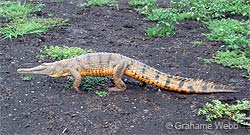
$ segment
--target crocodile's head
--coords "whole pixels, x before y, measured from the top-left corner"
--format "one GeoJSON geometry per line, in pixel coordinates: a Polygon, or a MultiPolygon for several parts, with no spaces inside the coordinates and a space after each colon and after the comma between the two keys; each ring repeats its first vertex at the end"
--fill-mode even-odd
{"type": "Polygon", "coordinates": [[[22,68],[17,70],[18,73],[27,74],[42,74],[49,75],[53,75],[55,71],[55,67],[53,63],[44,63],[40,65],[32,68],[22,68]]]}
{"type": "Polygon", "coordinates": [[[52,77],[59,77],[66,76],[70,75],[70,72],[62,68],[58,63],[54,62],[55,63],[44,63],[38,66],[31,68],[22,68],[17,70],[18,73],[25,74],[41,74],[48,75],[52,77]]]}

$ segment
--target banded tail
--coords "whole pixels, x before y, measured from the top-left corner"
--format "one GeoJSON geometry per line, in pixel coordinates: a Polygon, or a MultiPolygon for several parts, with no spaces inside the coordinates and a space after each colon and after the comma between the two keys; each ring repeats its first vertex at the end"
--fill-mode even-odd
{"type": "Polygon", "coordinates": [[[216,83],[200,80],[196,80],[177,76],[173,76],[159,71],[147,65],[142,63],[136,70],[132,68],[125,71],[125,75],[134,78],[138,80],[155,86],[163,89],[166,90],[177,92],[188,93],[217,93],[238,92],[230,89],[224,85],[214,84],[216,83]]]}
{"type": "Polygon", "coordinates": [[[217,93],[238,92],[234,90],[231,90],[227,87],[225,85],[221,85],[213,83],[214,82],[209,82],[201,80],[196,80],[187,78],[177,77],[175,77],[171,76],[166,79],[165,85],[162,85],[164,86],[160,88],[171,90],[169,91],[174,91],[186,93],[217,93]]]}

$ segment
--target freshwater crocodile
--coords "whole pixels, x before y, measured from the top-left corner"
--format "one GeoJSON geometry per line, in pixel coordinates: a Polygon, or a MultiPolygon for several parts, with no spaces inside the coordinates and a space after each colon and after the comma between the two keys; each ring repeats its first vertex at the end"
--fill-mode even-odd
{"type": "Polygon", "coordinates": [[[150,84],[165,90],[188,93],[204,93],[227,92],[237,92],[227,88],[223,85],[219,85],[212,82],[202,81],[204,80],[198,80],[176,76],[174,76],[161,72],[156,69],[136,60],[119,54],[113,53],[108,53],[101,52],[97,53],[90,53],[85,55],[81,55],[73,58],[67,59],[62,60],[51,63],[44,63],[36,67],[30,68],[22,68],[17,70],[18,73],[37,74],[43,74],[48,75],[52,77],[60,77],[72,75],[74,78],[73,86],[75,91],[79,93],[79,87],[82,77],[87,76],[113,76],[113,80],[115,87],[110,88],[107,90],[114,91],[123,91],[126,89],[126,85],[122,80],[123,75],[125,75],[138,80],[142,82],[150,84]]]}

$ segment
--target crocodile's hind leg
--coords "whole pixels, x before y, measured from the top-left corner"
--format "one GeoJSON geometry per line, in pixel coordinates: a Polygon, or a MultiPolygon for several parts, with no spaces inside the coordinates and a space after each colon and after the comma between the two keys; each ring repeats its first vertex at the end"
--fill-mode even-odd
{"type": "Polygon", "coordinates": [[[126,89],[126,85],[125,84],[122,80],[122,76],[123,76],[125,71],[127,67],[127,63],[126,62],[122,62],[118,64],[114,67],[114,70],[113,81],[115,85],[115,87],[112,87],[107,90],[112,91],[124,91],[126,89]]]}

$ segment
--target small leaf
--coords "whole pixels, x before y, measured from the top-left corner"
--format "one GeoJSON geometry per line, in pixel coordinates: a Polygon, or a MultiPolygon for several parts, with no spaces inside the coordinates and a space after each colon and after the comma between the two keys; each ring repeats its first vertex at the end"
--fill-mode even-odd
{"type": "Polygon", "coordinates": [[[32,79],[30,77],[26,76],[25,76],[21,79],[24,81],[30,81],[32,79]]]}

